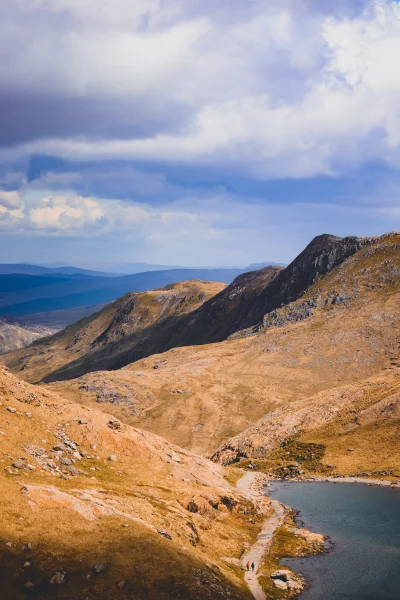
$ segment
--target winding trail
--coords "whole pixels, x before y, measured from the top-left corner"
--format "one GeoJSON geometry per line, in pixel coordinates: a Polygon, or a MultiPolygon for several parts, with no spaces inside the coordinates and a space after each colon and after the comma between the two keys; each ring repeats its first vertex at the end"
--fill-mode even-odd
{"type": "MultiPolygon", "coordinates": [[[[255,566],[254,572],[250,571],[245,571],[245,580],[252,594],[256,600],[267,600],[267,597],[258,581],[257,573],[264,555],[270,548],[275,530],[282,524],[285,512],[285,507],[275,500],[270,500],[274,513],[264,521],[256,542],[242,558],[242,567],[246,570],[246,564],[254,562],[255,566]]],[[[257,473],[247,472],[237,483],[237,489],[244,495],[254,499],[255,497],[259,499],[262,494],[253,488],[257,478],[257,473]]]]}

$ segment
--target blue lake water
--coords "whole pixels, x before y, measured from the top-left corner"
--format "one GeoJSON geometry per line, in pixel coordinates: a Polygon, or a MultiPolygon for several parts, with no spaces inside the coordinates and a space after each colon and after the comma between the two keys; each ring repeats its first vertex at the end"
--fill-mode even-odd
{"type": "Polygon", "coordinates": [[[299,518],[309,530],[329,536],[333,544],[329,552],[315,557],[288,559],[281,561],[297,572],[302,573],[310,585],[300,596],[301,600],[400,600],[400,489],[396,489],[359,484],[312,483],[276,483],[268,495],[299,511],[299,518]]]}

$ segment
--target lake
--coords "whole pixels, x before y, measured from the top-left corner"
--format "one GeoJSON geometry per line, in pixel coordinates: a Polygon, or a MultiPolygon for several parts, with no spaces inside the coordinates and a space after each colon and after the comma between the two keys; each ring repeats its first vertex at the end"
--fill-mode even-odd
{"type": "Polygon", "coordinates": [[[299,518],[309,530],[329,536],[333,544],[329,552],[315,557],[284,559],[282,563],[302,574],[310,585],[300,596],[301,600],[400,600],[400,489],[359,484],[308,482],[306,483],[275,483],[267,495],[299,511],[299,518]]]}

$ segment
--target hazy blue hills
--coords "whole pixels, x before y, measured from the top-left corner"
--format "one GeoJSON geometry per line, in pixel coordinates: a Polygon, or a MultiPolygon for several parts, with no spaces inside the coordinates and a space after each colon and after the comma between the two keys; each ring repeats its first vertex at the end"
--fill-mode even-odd
{"type": "Polygon", "coordinates": [[[167,271],[148,272],[119,277],[100,277],[69,275],[40,275],[34,276],[25,274],[0,274],[0,315],[9,315],[18,316],[51,311],[55,311],[108,302],[130,291],[144,291],[166,286],[171,283],[195,279],[231,283],[236,276],[244,271],[239,269],[175,269],[167,271]]]}
{"type": "Polygon", "coordinates": [[[83,269],[73,266],[51,267],[26,263],[12,263],[8,264],[0,264],[0,275],[11,274],[40,275],[79,275],[99,277],[113,277],[118,276],[114,273],[111,273],[99,271],[83,269]]]}

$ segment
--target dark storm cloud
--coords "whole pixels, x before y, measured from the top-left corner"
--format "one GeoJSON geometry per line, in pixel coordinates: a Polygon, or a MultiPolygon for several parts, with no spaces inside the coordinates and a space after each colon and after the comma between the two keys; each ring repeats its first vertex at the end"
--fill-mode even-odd
{"type": "Polygon", "coordinates": [[[187,120],[189,111],[186,107],[173,111],[171,105],[151,98],[144,106],[139,99],[116,99],[111,103],[107,98],[85,97],[70,97],[51,94],[9,93],[5,90],[0,90],[0,148],[44,138],[64,138],[80,136],[91,139],[125,139],[150,137],[160,132],[169,133],[179,130],[187,120]]]}
{"type": "MultiPolygon", "coordinates": [[[[121,0],[111,3],[100,0],[57,0],[53,2],[21,0],[12,1],[0,0],[0,14],[2,33],[0,44],[1,75],[0,106],[0,146],[5,147],[46,138],[133,139],[180,131],[185,125],[189,125],[201,105],[222,98],[224,85],[233,98],[241,87],[233,81],[256,68],[260,73],[241,81],[247,92],[274,91],[280,99],[300,92],[305,73],[297,72],[285,58],[286,48],[275,45],[273,57],[261,48],[258,58],[248,39],[243,46],[229,48],[230,27],[266,14],[275,15],[278,4],[264,1],[229,0],[219,3],[209,0],[129,1],[121,0]],[[241,52],[250,51],[250,57],[236,55],[237,64],[230,73],[226,64],[227,83],[220,81],[224,63],[213,76],[214,60],[219,61],[224,52],[241,52]],[[186,65],[184,53],[197,45],[197,50],[186,65]],[[216,23],[217,31],[210,36],[208,23],[216,23]],[[241,64],[241,59],[251,61],[245,69],[241,64]],[[269,78],[267,87],[262,81],[267,73],[269,78]],[[204,65],[201,57],[204,50],[204,65]]],[[[299,16],[297,35],[308,34],[319,14],[349,14],[361,9],[365,2],[352,0],[339,0],[333,3],[323,0],[285,0],[279,3],[279,11],[296,11],[299,16]]]]}

